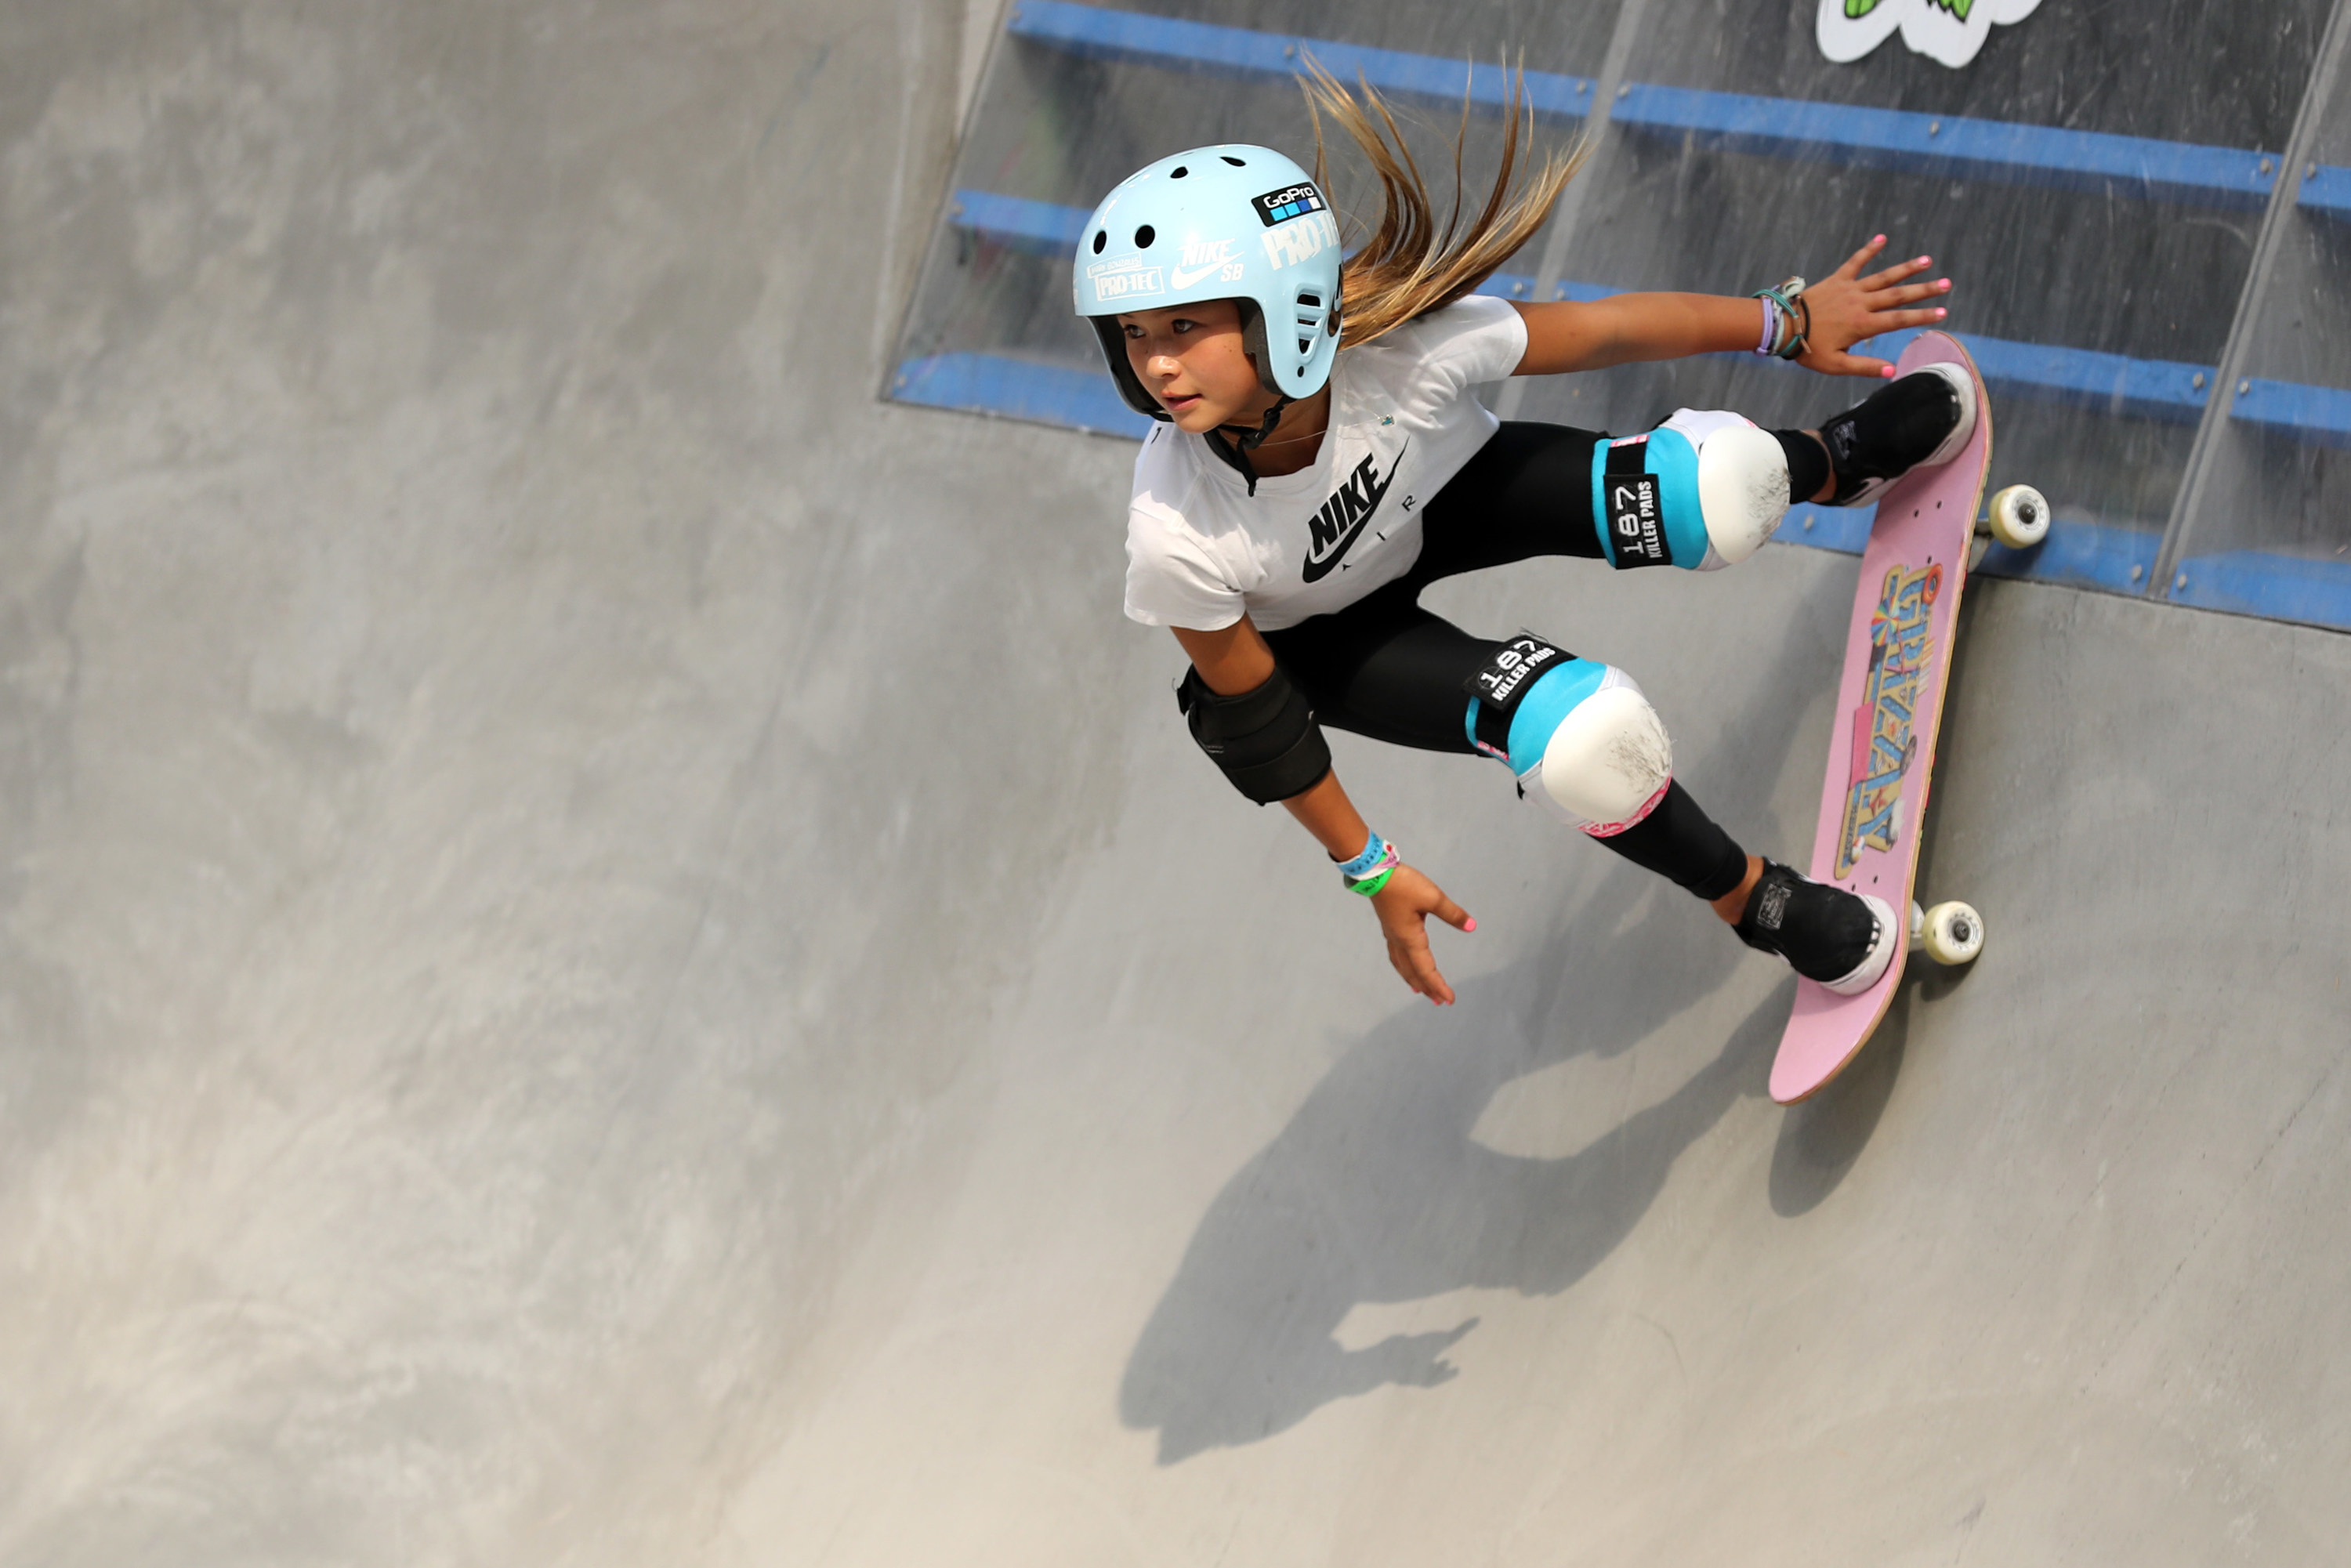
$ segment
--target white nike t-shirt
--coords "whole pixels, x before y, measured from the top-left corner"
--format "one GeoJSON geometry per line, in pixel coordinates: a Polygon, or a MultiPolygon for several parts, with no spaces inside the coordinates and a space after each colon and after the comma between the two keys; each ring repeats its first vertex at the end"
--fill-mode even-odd
{"type": "Polygon", "coordinates": [[[1353,603],[1410,570],[1422,548],[1420,508],[1492,437],[1499,423],[1468,390],[1514,372],[1528,347],[1523,318],[1503,300],[1473,295],[1336,357],[1329,425],[1314,464],[1294,474],[1259,479],[1253,497],[1243,476],[1206,448],[1207,438],[1156,423],[1136,457],[1127,539],[1126,614],[1145,624],[1217,631],[1248,614],[1260,630],[1276,631],[1353,603]]]}

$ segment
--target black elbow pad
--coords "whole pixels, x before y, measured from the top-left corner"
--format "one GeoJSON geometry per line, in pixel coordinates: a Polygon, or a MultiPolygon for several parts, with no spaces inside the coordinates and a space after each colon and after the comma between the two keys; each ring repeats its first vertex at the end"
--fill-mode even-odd
{"type": "Polygon", "coordinates": [[[1179,707],[1186,715],[1194,738],[1244,797],[1261,805],[1290,799],[1315,786],[1329,771],[1332,763],[1326,742],[1306,698],[1278,665],[1270,677],[1253,691],[1231,697],[1211,692],[1195,670],[1188,670],[1176,693],[1179,707]]]}

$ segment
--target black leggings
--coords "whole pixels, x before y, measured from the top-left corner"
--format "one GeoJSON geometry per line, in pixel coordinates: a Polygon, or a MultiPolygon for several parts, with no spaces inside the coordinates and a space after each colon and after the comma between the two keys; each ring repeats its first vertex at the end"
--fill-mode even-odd
{"type": "MultiPolygon", "coordinates": [[[[1280,665],[1309,697],[1322,723],[1384,741],[1430,750],[1475,753],[1465,730],[1468,680],[1503,644],[1498,640],[1475,637],[1418,605],[1426,586],[1450,576],[1541,556],[1603,557],[1590,500],[1593,433],[1533,423],[1509,423],[1424,507],[1422,554],[1407,574],[1339,612],[1264,634],[1280,665]]],[[[1598,841],[1708,901],[1734,890],[1745,875],[1745,853],[1675,781],[1654,810],[1636,825],[1598,841]]]]}

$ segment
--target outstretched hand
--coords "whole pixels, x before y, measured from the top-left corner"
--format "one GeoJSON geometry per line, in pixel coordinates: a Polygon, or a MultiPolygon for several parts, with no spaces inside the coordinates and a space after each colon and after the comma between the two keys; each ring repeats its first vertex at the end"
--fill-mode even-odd
{"type": "Polygon", "coordinates": [[[1409,865],[1400,865],[1371,901],[1384,934],[1391,964],[1416,993],[1424,995],[1438,1005],[1450,1005],[1456,998],[1435,963],[1425,927],[1426,918],[1431,915],[1465,932],[1475,931],[1476,922],[1428,878],[1409,865]]]}
{"type": "Polygon", "coordinates": [[[1802,294],[1812,319],[1807,348],[1795,361],[1821,373],[1892,377],[1895,367],[1886,360],[1847,353],[1853,344],[1878,334],[1905,328],[1936,325],[1949,314],[1944,308],[1902,308],[1948,293],[1952,285],[1949,277],[1925,284],[1906,282],[1932,266],[1929,256],[1902,261],[1864,278],[1860,269],[1886,246],[1886,238],[1881,234],[1868,242],[1832,275],[1808,286],[1802,294]]]}

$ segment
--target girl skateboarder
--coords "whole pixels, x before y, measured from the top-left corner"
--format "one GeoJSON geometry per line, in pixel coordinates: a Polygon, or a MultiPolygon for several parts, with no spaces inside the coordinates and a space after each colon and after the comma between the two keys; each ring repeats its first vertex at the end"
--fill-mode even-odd
{"type": "Polygon", "coordinates": [[[1426,585],[1455,574],[1548,554],[1705,570],[1737,564],[1758,549],[1792,500],[1864,504],[1910,467],[1946,461],[1966,444],[1977,415],[1972,383],[1937,367],[1894,381],[1892,365],[1845,352],[1863,338],[1941,319],[1949,279],[1917,283],[1924,256],[1863,276],[1882,235],[1817,284],[1793,278],[1746,298],[1647,292],[1588,303],[1516,304],[1472,293],[1547,220],[1575,161],[1549,159],[1520,188],[1520,122],[1514,99],[1492,193],[1468,225],[1438,225],[1416,167],[1378,96],[1355,97],[1318,71],[1308,89],[1319,128],[1313,176],[1277,152],[1241,143],[1201,148],[1155,162],[1113,189],[1086,224],[1073,267],[1073,293],[1126,402],[1155,422],[1137,458],[1129,518],[1126,614],[1172,630],[1192,664],[1176,695],[1196,739],[1249,800],[1285,804],[1375,911],[1394,967],[1416,994],[1452,1002],[1424,930],[1430,915],[1468,932],[1475,921],[1361,818],[1332,768],[1322,724],[1424,749],[1483,753],[1510,767],[1523,794],[1614,851],[1707,900],[1743,941],[1848,995],[1876,981],[1896,946],[1893,911],[1882,901],[1819,883],[1737,846],[1674,777],[1666,727],[1628,674],[1527,634],[1504,642],[1475,637],[1418,606],[1426,585]],[[1876,393],[1813,430],[1764,431],[1735,413],[1680,410],[1656,430],[1626,437],[1495,419],[1468,392],[1479,382],[1739,349],[1792,360],[1820,372],[1887,378],[1876,393]],[[1319,126],[1325,112],[1347,130],[1382,179],[1384,209],[1364,245],[1343,262],[1339,225],[1325,198],[1319,126]]]}

